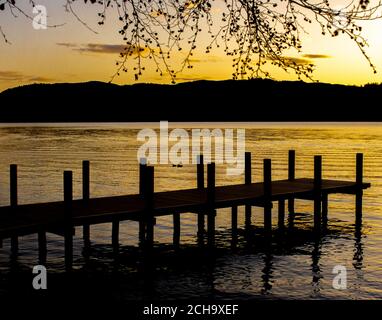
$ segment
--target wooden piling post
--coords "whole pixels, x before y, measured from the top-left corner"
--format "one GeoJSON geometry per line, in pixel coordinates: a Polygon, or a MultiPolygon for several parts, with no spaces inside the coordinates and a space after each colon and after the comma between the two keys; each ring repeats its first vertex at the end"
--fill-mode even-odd
{"type": "Polygon", "coordinates": [[[204,189],[204,157],[203,155],[199,155],[197,159],[197,188],[200,189],[204,189]]]}
{"type": "Polygon", "coordinates": [[[71,271],[73,262],[73,234],[72,213],[73,191],[73,176],[72,171],[64,171],[64,215],[65,229],[64,233],[65,253],[65,265],[66,271],[71,271]]]}
{"type": "MultiPolygon", "coordinates": [[[[204,159],[203,155],[199,155],[197,161],[197,189],[201,189],[200,190],[204,189],[205,182],[204,179],[204,159]]],[[[198,215],[198,227],[197,236],[200,241],[201,239],[202,241],[205,230],[205,216],[204,212],[199,212],[198,215]]]]}
{"type": "Polygon", "coordinates": [[[271,159],[264,159],[263,164],[263,182],[264,192],[263,190],[264,198],[264,227],[265,233],[266,235],[270,235],[272,227],[272,202],[271,198],[272,194],[272,182],[271,163],[271,159]]]}
{"type": "Polygon", "coordinates": [[[10,167],[10,204],[12,207],[16,207],[18,204],[18,190],[17,171],[17,165],[15,164],[11,164],[10,167]]]}
{"type": "MultiPolygon", "coordinates": [[[[288,180],[291,181],[295,180],[295,150],[289,150],[288,155],[288,180]]],[[[288,201],[288,212],[293,215],[295,212],[295,200],[294,198],[290,198],[288,201]]]]}
{"type": "MultiPolygon", "coordinates": [[[[82,163],[82,199],[85,206],[87,206],[90,198],[90,162],[86,160],[85,159],[82,163]]],[[[90,225],[88,224],[84,224],[83,227],[83,238],[85,246],[85,247],[89,247],[90,245],[90,225]]]]}
{"type": "Polygon", "coordinates": [[[362,217],[363,195],[363,190],[362,186],[363,182],[363,154],[361,153],[357,153],[356,156],[356,182],[357,188],[355,198],[356,224],[360,224],[362,221],[362,217]]]}
{"type": "Polygon", "coordinates": [[[147,166],[145,170],[144,199],[145,199],[146,233],[146,249],[152,249],[154,240],[154,229],[155,219],[153,215],[153,207],[154,185],[154,166],[147,166]]]}
{"type": "Polygon", "coordinates": [[[178,213],[174,213],[173,216],[173,223],[174,227],[173,236],[173,244],[176,248],[177,247],[180,245],[180,214],[178,213]]]}
{"type": "MultiPolygon", "coordinates": [[[[145,171],[147,166],[146,161],[146,159],[142,158],[141,160],[140,158],[139,171],[139,193],[143,198],[144,196],[145,180],[145,171]]],[[[146,233],[146,223],[145,218],[139,220],[139,241],[141,247],[145,243],[146,233]]]]}
{"type": "Polygon", "coordinates": [[[115,254],[118,253],[119,249],[119,221],[120,220],[116,219],[112,221],[112,244],[113,250],[115,254]]]}
{"type": "Polygon", "coordinates": [[[144,195],[145,189],[145,183],[146,181],[145,174],[147,166],[147,161],[145,158],[141,158],[140,160],[139,167],[139,194],[144,195]]]}
{"type": "Polygon", "coordinates": [[[119,239],[120,223],[119,219],[114,219],[112,222],[112,245],[113,251],[115,255],[118,254],[119,250],[119,239]]]}
{"type": "Polygon", "coordinates": [[[314,200],[314,227],[317,231],[318,230],[320,229],[321,221],[321,204],[322,196],[321,192],[322,184],[322,156],[314,156],[314,188],[313,192],[314,200]]]}
{"type": "Polygon", "coordinates": [[[145,242],[146,234],[146,226],[145,221],[141,220],[139,220],[139,245],[142,247],[145,242]]]}
{"type": "MultiPolygon", "coordinates": [[[[15,210],[18,204],[18,191],[17,170],[17,165],[15,164],[11,164],[10,167],[10,205],[13,210],[15,210]]],[[[17,236],[12,236],[11,239],[11,254],[15,257],[18,253],[19,244],[17,236]]]]}
{"type": "MultiPolygon", "coordinates": [[[[251,153],[249,152],[245,152],[245,183],[246,185],[250,185],[252,182],[252,177],[251,158],[251,153]]],[[[245,205],[245,227],[248,229],[251,225],[252,208],[251,205],[247,205],[249,204],[245,205]]]]}
{"type": "Polygon", "coordinates": [[[215,176],[215,163],[211,163],[207,165],[207,190],[208,212],[208,244],[213,247],[215,240],[215,225],[216,211],[214,205],[215,207],[215,183],[216,185],[215,176]]]}

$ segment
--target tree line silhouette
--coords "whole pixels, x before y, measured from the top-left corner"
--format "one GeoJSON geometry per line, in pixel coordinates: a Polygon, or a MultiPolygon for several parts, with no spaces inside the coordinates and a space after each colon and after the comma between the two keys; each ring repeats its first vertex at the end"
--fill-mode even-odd
{"type": "Polygon", "coordinates": [[[0,118],[2,122],[85,122],[158,121],[162,120],[175,121],[382,121],[382,115],[377,104],[382,100],[382,85],[372,84],[363,87],[325,84],[321,83],[307,83],[300,81],[291,82],[255,79],[254,80],[198,81],[173,85],[145,84],[138,84],[121,86],[109,83],[95,82],[67,84],[36,84],[10,89],[0,93],[0,118]]]}

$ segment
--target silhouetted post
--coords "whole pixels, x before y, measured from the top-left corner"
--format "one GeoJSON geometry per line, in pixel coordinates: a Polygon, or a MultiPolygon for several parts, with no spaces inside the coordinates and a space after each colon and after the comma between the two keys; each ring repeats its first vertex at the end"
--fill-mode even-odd
{"type": "Polygon", "coordinates": [[[146,246],[148,249],[152,249],[154,240],[154,229],[155,219],[153,215],[154,185],[154,166],[147,166],[145,170],[145,176],[144,197],[145,201],[146,227],[146,246]]]}
{"type": "MultiPolygon", "coordinates": [[[[295,180],[295,150],[289,150],[288,155],[288,180],[291,181],[295,180]]],[[[289,214],[292,214],[292,216],[295,212],[295,200],[294,198],[290,198],[288,201],[288,208],[289,214]]]]}
{"type": "Polygon", "coordinates": [[[120,222],[118,219],[114,219],[112,222],[112,245],[114,254],[118,254],[119,250],[119,236],[120,222]]]}
{"type": "Polygon", "coordinates": [[[285,211],[285,201],[284,199],[280,199],[278,203],[278,225],[279,229],[284,229],[285,211]]]}
{"type": "MultiPolygon", "coordinates": [[[[18,191],[17,170],[17,165],[15,164],[11,164],[10,167],[10,203],[12,210],[16,210],[17,204],[18,206],[18,191]]],[[[16,236],[12,236],[11,239],[11,254],[15,257],[18,253],[18,246],[19,248],[18,241],[18,237],[16,236]]]]}
{"type": "Polygon", "coordinates": [[[214,246],[215,236],[215,220],[216,216],[215,203],[215,163],[211,163],[207,165],[207,190],[208,212],[208,243],[210,246],[214,246]]]}
{"type": "Polygon", "coordinates": [[[65,263],[66,271],[70,271],[72,269],[73,259],[73,234],[72,213],[73,191],[73,176],[72,171],[64,171],[64,216],[65,228],[64,232],[65,252],[65,263]]]}
{"type": "Polygon", "coordinates": [[[10,167],[10,204],[12,207],[16,207],[18,204],[18,192],[17,173],[17,165],[15,164],[11,164],[10,167]]]}
{"type": "Polygon", "coordinates": [[[112,245],[114,253],[115,254],[117,254],[119,250],[119,221],[118,219],[114,219],[112,222],[112,245]]]}
{"type": "MultiPolygon", "coordinates": [[[[245,152],[245,183],[246,185],[250,185],[252,183],[252,179],[251,160],[251,153],[249,152],[245,152]]],[[[252,209],[251,205],[245,205],[245,225],[247,229],[251,226],[251,223],[252,209]]]]}
{"type": "Polygon", "coordinates": [[[322,177],[322,157],[320,156],[314,156],[314,188],[313,192],[314,196],[314,227],[317,232],[320,228],[321,220],[321,199],[322,177]]]}
{"type": "MultiPolygon", "coordinates": [[[[85,159],[82,163],[82,197],[84,205],[84,206],[88,206],[88,204],[90,197],[90,162],[86,160],[85,159]]],[[[84,224],[83,227],[83,238],[85,246],[85,247],[89,247],[90,245],[90,228],[89,224],[84,224]]]]}
{"type": "MultiPolygon", "coordinates": [[[[204,183],[205,185],[204,176],[204,159],[203,155],[199,155],[197,160],[197,189],[201,189],[200,190],[204,189],[204,183]]],[[[203,235],[205,231],[205,217],[204,212],[199,212],[198,215],[198,227],[197,236],[200,241],[204,240],[203,239],[203,235]]]]}
{"type": "Polygon", "coordinates": [[[356,215],[356,224],[361,224],[362,222],[362,217],[363,187],[362,188],[363,182],[363,154],[361,153],[357,153],[356,156],[356,184],[357,186],[355,199],[356,215]]]}
{"type": "Polygon", "coordinates": [[[145,176],[145,171],[147,167],[147,163],[145,158],[141,158],[143,159],[140,159],[139,168],[139,194],[143,195],[145,190],[145,181],[146,183],[145,176]]]}
{"type": "Polygon", "coordinates": [[[180,245],[180,215],[179,213],[175,213],[174,215],[173,213],[173,223],[174,227],[173,238],[173,244],[176,248],[177,247],[180,245]]]}
{"type": "Polygon", "coordinates": [[[270,235],[272,227],[272,202],[271,198],[272,194],[272,184],[271,163],[271,159],[264,159],[263,164],[263,172],[264,204],[264,228],[266,235],[270,235]]]}
{"type": "MultiPolygon", "coordinates": [[[[146,163],[146,159],[142,158],[141,160],[140,158],[139,171],[139,194],[144,197],[145,176],[145,171],[147,166],[146,163]]],[[[139,222],[139,241],[141,247],[145,243],[146,233],[146,224],[145,219],[140,219],[139,222]]]]}

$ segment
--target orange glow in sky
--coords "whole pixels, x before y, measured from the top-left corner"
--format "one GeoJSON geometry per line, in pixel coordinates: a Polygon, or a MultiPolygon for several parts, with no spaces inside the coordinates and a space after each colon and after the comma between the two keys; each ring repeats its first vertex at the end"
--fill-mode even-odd
{"type": "MultiPolygon", "coordinates": [[[[112,45],[119,45],[123,44],[114,20],[110,17],[104,26],[97,26],[97,10],[79,10],[83,19],[99,33],[95,34],[82,25],[69,13],[64,10],[62,1],[52,4],[52,1],[40,0],[39,3],[48,6],[48,24],[65,24],[58,27],[45,30],[33,30],[31,21],[21,16],[17,18],[6,16],[0,11],[0,26],[12,44],[7,44],[0,39],[0,91],[8,88],[31,83],[45,82],[49,83],[58,82],[109,81],[116,69],[115,63],[119,55],[112,45]],[[97,50],[97,45],[101,48],[107,48],[107,50],[97,50]],[[89,43],[93,46],[89,51],[89,43]]],[[[380,33],[382,29],[382,19],[362,23],[364,34],[370,45],[366,50],[377,69],[378,73],[374,75],[367,61],[353,42],[343,35],[335,38],[322,36],[318,28],[309,28],[309,34],[303,35],[303,47],[301,53],[291,52],[292,56],[296,57],[311,56],[316,69],[313,75],[315,79],[323,82],[360,85],[368,83],[382,83],[382,37],[380,33]]],[[[207,56],[201,48],[193,57],[194,69],[185,69],[178,77],[178,81],[187,81],[203,79],[210,80],[230,79],[232,75],[232,59],[224,55],[222,51],[214,50],[207,56]]],[[[161,77],[155,72],[154,67],[148,64],[140,82],[146,82],[169,83],[169,77],[161,77]]],[[[273,78],[283,80],[296,80],[296,76],[274,67],[271,71],[273,78]]],[[[115,79],[115,83],[122,84],[135,83],[132,73],[127,73],[115,79]]]]}

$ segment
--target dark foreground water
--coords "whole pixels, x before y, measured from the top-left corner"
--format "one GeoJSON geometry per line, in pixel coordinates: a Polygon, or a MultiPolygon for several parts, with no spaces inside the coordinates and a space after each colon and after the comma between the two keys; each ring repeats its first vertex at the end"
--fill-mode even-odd
{"type": "MultiPolygon", "coordinates": [[[[213,252],[197,247],[196,230],[196,218],[192,213],[181,216],[181,248],[175,252],[172,247],[172,217],[158,217],[155,232],[156,245],[152,258],[148,259],[138,249],[138,224],[130,221],[122,222],[120,229],[121,253],[115,258],[111,245],[111,224],[91,226],[91,249],[84,252],[81,229],[77,228],[74,243],[74,273],[69,276],[64,274],[63,239],[55,234],[48,234],[48,253],[46,266],[48,270],[48,292],[42,293],[53,295],[70,290],[75,297],[90,296],[116,301],[150,299],[208,298],[227,299],[382,299],[382,126],[373,124],[353,125],[340,125],[248,124],[246,131],[246,150],[253,153],[253,180],[262,180],[262,158],[272,158],[273,178],[279,179],[287,177],[287,151],[294,148],[297,153],[297,177],[313,176],[313,155],[323,154],[324,178],[354,180],[356,151],[365,153],[365,181],[372,182],[372,188],[365,192],[363,228],[357,231],[354,225],[354,197],[349,195],[332,195],[329,199],[329,229],[319,239],[312,235],[312,202],[297,200],[295,226],[283,236],[275,235],[271,244],[265,244],[261,236],[262,208],[253,208],[252,228],[249,234],[244,231],[243,207],[239,209],[239,238],[236,248],[231,247],[230,210],[218,210],[216,248],[213,252]],[[333,267],[343,265],[347,271],[347,290],[333,289],[333,267]]],[[[138,192],[137,150],[141,144],[136,138],[138,129],[125,124],[95,124],[91,125],[0,126],[0,205],[7,205],[9,196],[9,163],[19,164],[19,198],[21,203],[62,200],[62,170],[74,170],[74,197],[81,197],[81,160],[91,160],[91,196],[104,196],[138,192]]],[[[0,295],[24,295],[35,294],[31,288],[32,267],[38,263],[37,235],[20,237],[20,255],[15,259],[10,258],[10,241],[6,238],[0,251],[0,295]]],[[[195,187],[196,167],[190,164],[178,169],[169,165],[157,165],[155,171],[156,191],[195,187]]],[[[227,177],[223,166],[217,168],[217,184],[241,183],[244,177],[227,177]]],[[[277,230],[277,205],[273,214],[273,229],[277,230]]]]}

